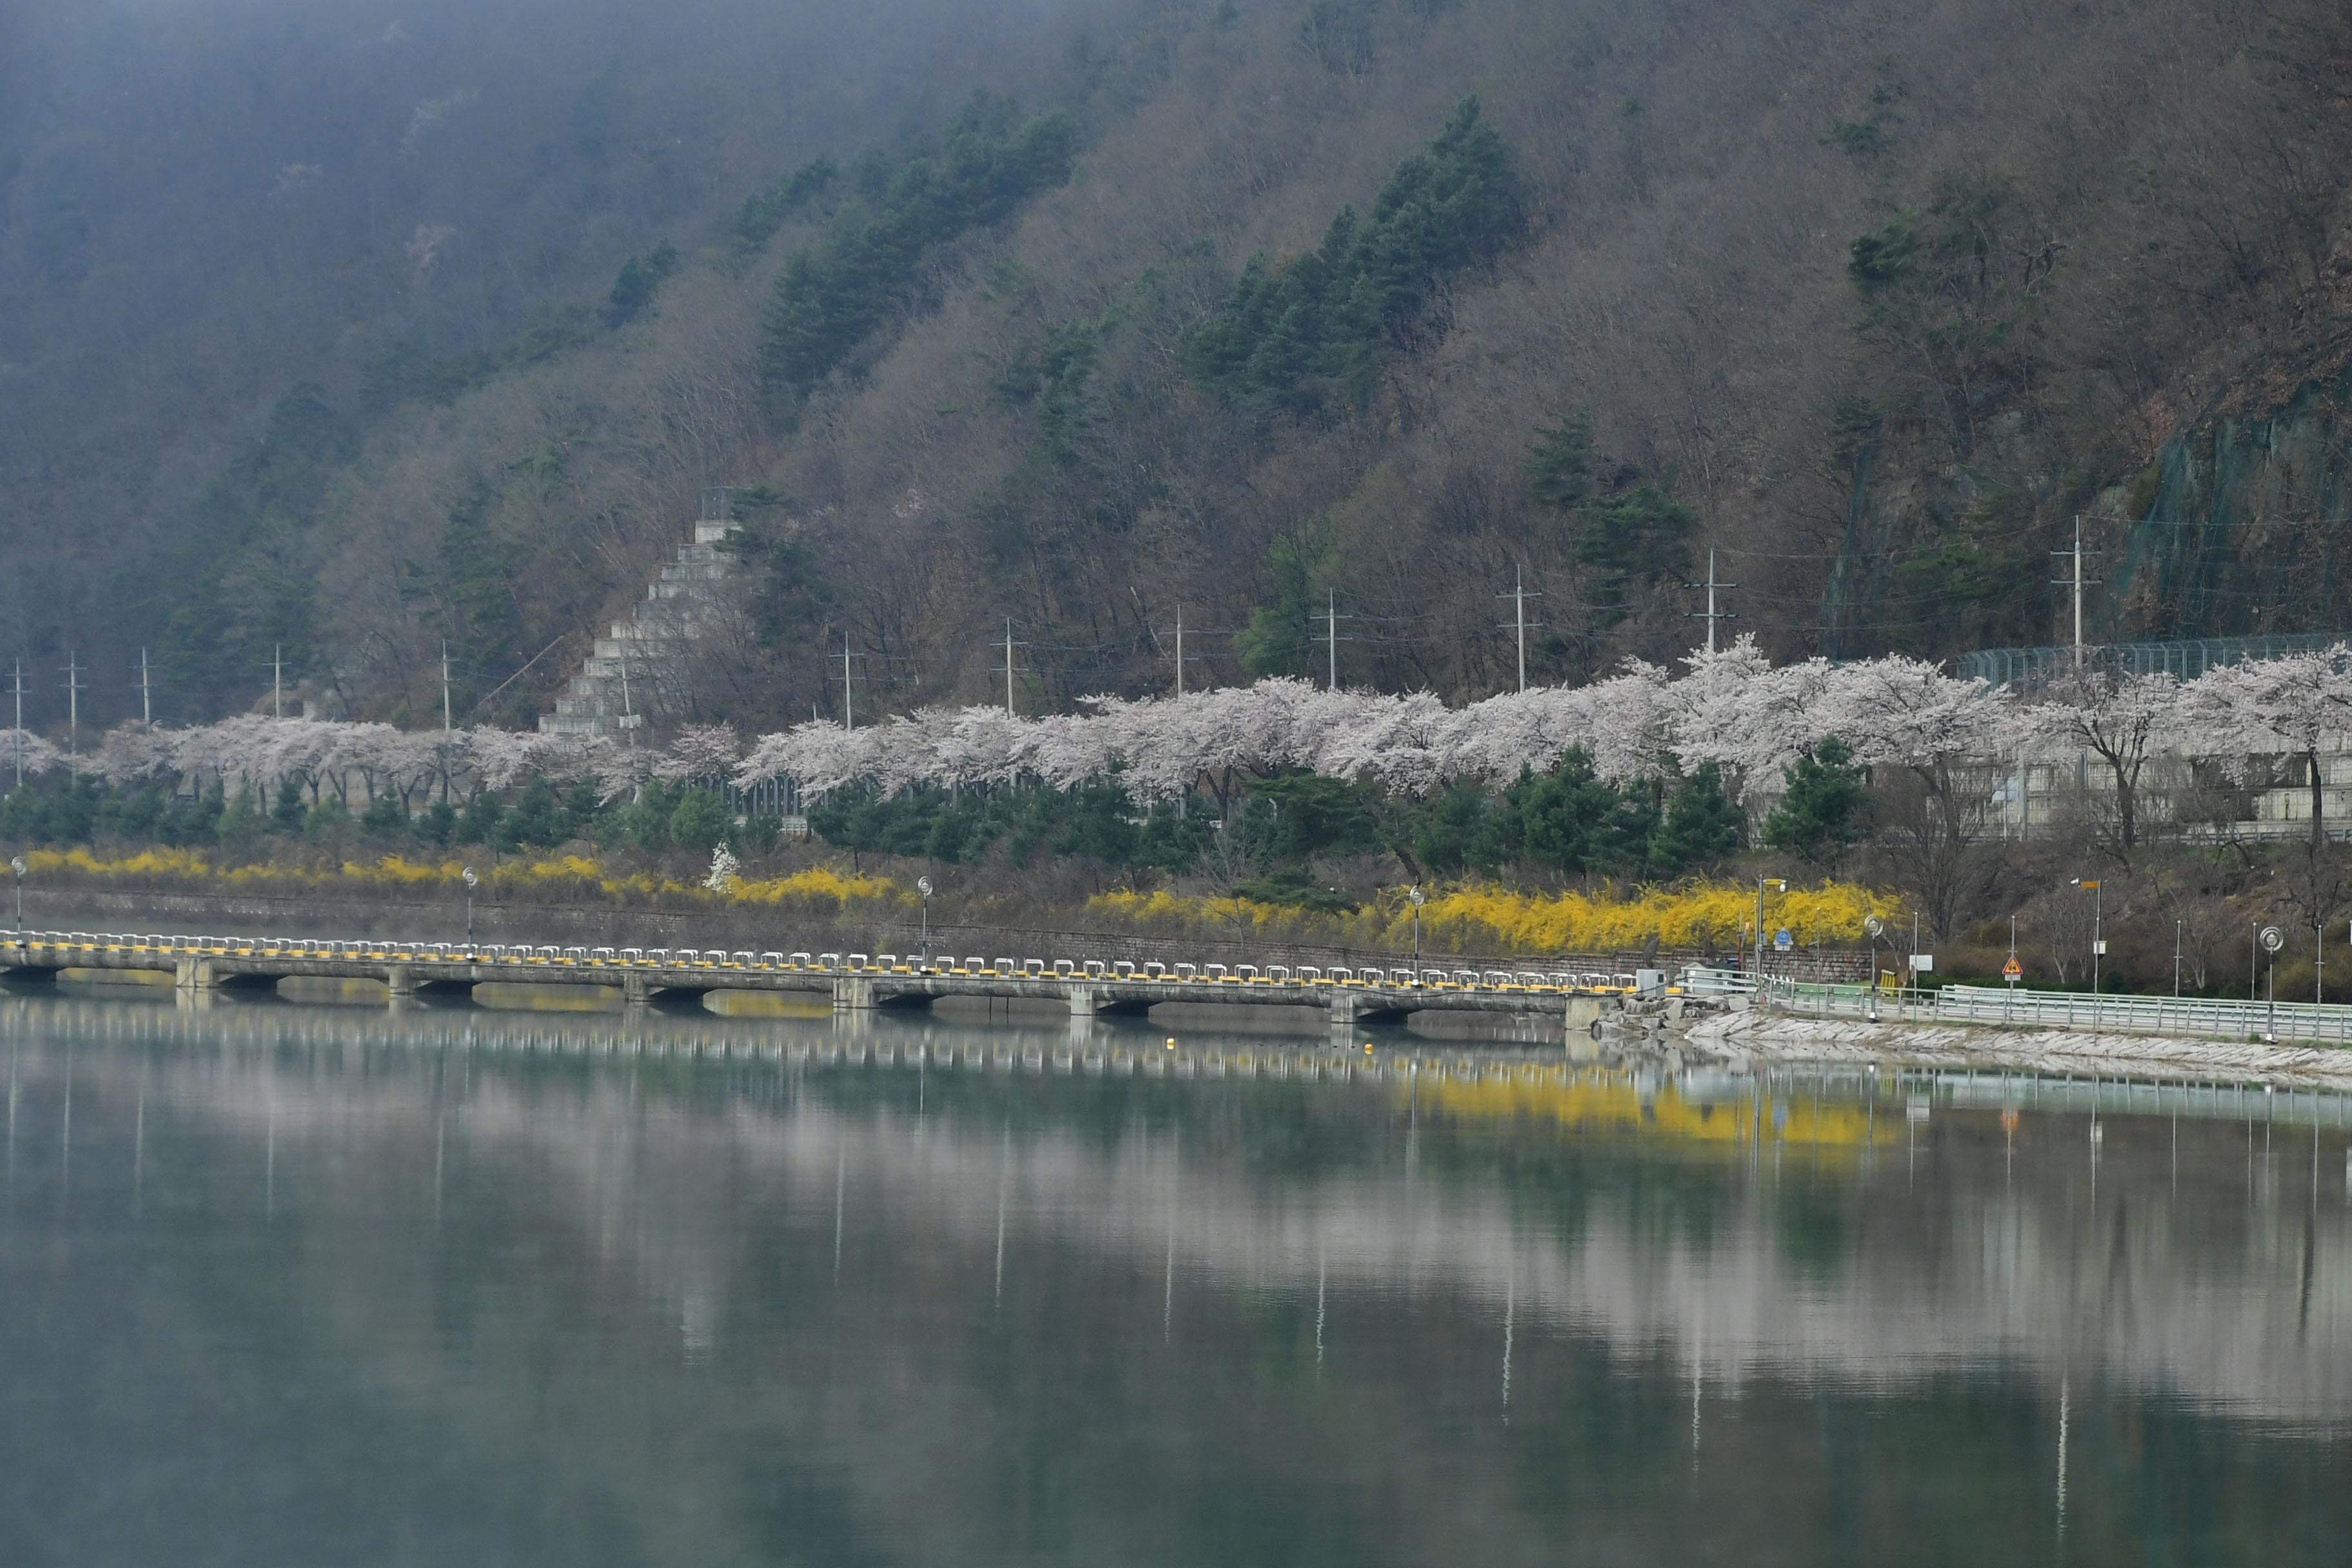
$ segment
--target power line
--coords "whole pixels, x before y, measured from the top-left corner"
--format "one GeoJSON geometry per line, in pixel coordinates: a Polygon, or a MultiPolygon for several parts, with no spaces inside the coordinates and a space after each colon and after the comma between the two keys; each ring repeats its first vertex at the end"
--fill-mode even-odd
{"type": "MultiPolygon", "coordinates": [[[[1748,559],[1815,562],[1834,562],[1853,559],[1875,562],[1896,558],[1907,553],[1930,554],[1949,546],[1950,540],[1915,545],[1874,554],[1846,550],[1814,552],[1770,552],[1727,544],[1717,546],[1723,552],[1748,559]]],[[[1977,544],[1997,543],[2043,532],[2042,524],[2029,523],[2009,531],[1970,537],[1959,542],[1977,544]]]]}

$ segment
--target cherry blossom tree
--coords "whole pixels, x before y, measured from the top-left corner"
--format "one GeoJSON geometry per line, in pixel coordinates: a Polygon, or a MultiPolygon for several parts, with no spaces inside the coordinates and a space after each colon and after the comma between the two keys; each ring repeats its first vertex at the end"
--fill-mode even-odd
{"type": "Polygon", "coordinates": [[[2310,845],[2315,858],[2326,845],[2323,753],[2333,742],[2352,731],[2352,647],[2341,642],[2328,648],[2211,668],[2186,687],[2186,715],[2200,752],[2215,758],[2242,781],[2259,759],[2289,758],[2302,763],[2310,800],[2310,845]]]}
{"type": "Polygon", "coordinates": [[[0,776],[12,785],[19,776],[32,777],[50,771],[59,764],[62,755],[56,747],[31,731],[15,728],[0,729],[0,776]]]}
{"type": "MultiPolygon", "coordinates": [[[[176,782],[179,773],[171,733],[128,722],[105,733],[97,748],[79,763],[79,770],[117,787],[129,788],[168,781],[176,782]]],[[[6,731],[0,731],[0,768],[8,767],[5,753],[6,731]]]]}
{"type": "Polygon", "coordinates": [[[1455,776],[1461,761],[1464,727],[1459,712],[1445,708],[1432,693],[1421,692],[1391,697],[1367,697],[1359,703],[1354,724],[1328,738],[1317,764],[1318,771],[1343,779],[1375,779],[1392,793],[1415,797],[1425,796],[1455,776]]]}
{"type": "Polygon", "coordinates": [[[668,781],[698,780],[730,777],[740,763],[743,754],[743,741],[731,723],[686,725],[677,731],[666,755],[652,764],[653,773],[668,781]]]}
{"type": "Polygon", "coordinates": [[[1753,808],[1751,795],[1777,793],[1786,770],[1831,731],[1822,727],[1822,700],[1833,677],[1832,666],[1820,658],[1784,667],[1771,667],[1750,636],[1745,635],[1718,652],[1696,651],[1684,660],[1687,673],[1667,689],[1671,746],[1685,773],[1710,763],[1717,767],[1728,796],[1753,808]]]}
{"type": "Polygon", "coordinates": [[[2021,719],[2026,736],[2076,748],[2100,757],[2114,784],[2105,809],[2116,851],[2126,859],[2140,841],[2139,805],[2143,776],[2152,758],[2159,752],[2192,743],[2193,729],[2186,721],[2180,683],[2168,672],[2143,674],[2093,668],[2053,685],[2021,719]]]}
{"type": "Polygon", "coordinates": [[[1819,696],[1820,733],[1836,733],[1853,748],[1856,760],[1873,768],[1889,799],[1881,818],[1896,845],[1895,866],[1937,935],[1950,934],[1982,882],[1985,867],[1973,848],[1989,813],[1996,760],[2011,753],[2030,731],[2030,721],[2009,693],[1980,679],[1954,678],[1927,661],[1894,656],[1835,668],[1819,696]]]}
{"type": "Polygon", "coordinates": [[[1577,690],[1589,754],[1597,778],[1612,784],[1659,779],[1674,767],[1667,670],[1644,661],[1628,658],[1619,674],[1577,690]]]}

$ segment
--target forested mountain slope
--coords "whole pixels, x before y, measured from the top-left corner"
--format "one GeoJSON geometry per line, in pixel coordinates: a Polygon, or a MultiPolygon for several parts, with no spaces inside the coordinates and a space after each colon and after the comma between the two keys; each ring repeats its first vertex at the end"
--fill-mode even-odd
{"type": "Polygon", "coordinates": [[[1021,703],[1171,685],[1181,615],[1189,683],[1323,668],[1334,609],[1341,680],[1469,697],[1516,680],[1509,592],[1533,592],[1530,678],[1566,679],[1688,647],[1710,548],[1747,628],[1780,653],[1942,652],[2053,636],[2050,552],[2082,514],[2102,557],[2098,635],[2343,627],[2352,215],[2352,17],[2330,0],[1901,5],[1790,0],[1289,0],[900,8],[676,6],[681,19],[505,0],[482,25],[511,45],[324,80],[318,46],[262,39],[139,94],[133,128],[9,94],[0,288],[6,290],[8,618],[36,663],[167,646],[179,712],[251,701],[273,643],[292,644],[312,689],[356,712],[436,715],[442,638],[486,717],[530,711],[684,530],[702,486],[741,486],[739,598],[704,652],[690,707],[754,723],[840,708],[845,643],[862,711],[1002,693],[1007,617],[1021,703]],[[344,163],[237,141],[238,108],[292,80],[318,124],[384,168],[339,215],[288,216],[344,163]],[[176,222],[205,268],[142,270],[109,247],[124,220],[75,195],[75,154],[121,183],[124,145],[145,147],[151,247],[176,222]],[[230,172],[268,189],[227,218],[204,193],[230,172]],[[429,203],[420,164],[478,114],[429,203]]]}
{"type": "MultiPolygon", "coordinates": [[[[0,656],[26,655],[32,715],[48,716],[69,650],[94,666],[87,713],[136,711],[128,679],[141,643],[154,645],[172,715],[248,701],[281,640],[325,684],[373,656],[339,631],[340,607],[318,584],[357,457],[414,415],[495,382],[515,397],[514,374],[609,334],[610,291],[631,258],[709,243],[780,166],[857,153],[940,126],[974,88],[1024,92],[1055,78],[1089,28],[1130,31],[1135,8],[1118,0],[894,0],[879,5],[618,0],[14,0],[0,7],[0,656]]],[[[428,550],[458,494],[411,525],[428,550]]]]}

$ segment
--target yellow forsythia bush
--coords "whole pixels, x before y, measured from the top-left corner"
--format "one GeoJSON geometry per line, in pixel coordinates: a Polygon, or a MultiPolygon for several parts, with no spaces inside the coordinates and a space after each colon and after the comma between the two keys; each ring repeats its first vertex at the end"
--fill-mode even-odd
{"type": "MultiPolygon", "coordinates": [[[[64,851],[38,850],[28,853],[28,870],[36,877],[61,874],[70,881],[140,880],[226,886],[258,891],[331,891],[338,889],[451,889],[459,885],[465,863],[457,858],[428,863],[390,854],[373,862],[345,861],[335,868],[309,868],[269,864],[220,865],[192,850],[156,847],[110,860],[77,847],[64,851]]],[[[525,887],[555,890],[568,884],[619,897],[714,899],[703,885],[639,873],[609,876],[598,860],[576,854],[537,859],[502,858],[485,889],[525,887]]],[[[821,866],[772,879],[737,879],[725,897],[733,901],[776,905],[804,903],[836,910],[858,902],[906,898],[889,879],[853,874],[821,866]]]]}
{"type": "Polygon", "coordinates": [[[829,867],[817,867],[772,879],[737,879],[731,886],[730,896],[737,901],[775,905],[802,901],[825,903],[843,908],[854,901],[887,899],[897,892],[897,885],[888,879],[855,874],[845,875],[829,867]]]}
{"type": "MultiPolygon", "coordinates": [[[[1421,911],[1425,934],[1471,950],[1489,942],[1513,951],[1611,952],[1640,948],[1654,938],[1660,946],[1680,950],[1739,944],[1756,919],[1756,889],[1752,884],[1698,884],[1672,889],[1643,888],[1623,897],[1608,889],[1599,893],[1528,894],[1486,886],[1440,890],[1421,911]]],[[[1852,884],[1829,883],[1816,889],[1768,891],[1765,914],[1767,931],[1785,927],[1800,945],[1860,942],[1864,918],[1874,913],[1891,921],[1900,906],[1896,898],[1852,884]]],[[[1412,911],[1399,900],[1383,933],[1390,943],[1411,941],[1412,911]]]]}
{"type": "MultiPolygon", "coordinates": [[[[1421,910],[1424,946],[1465,951],[1600,952],[1638,950],[1653,940],[1668,949],[1728,948],[1741,942],[1756,917],[1753,884],[1695,884],[1678,888],[1540,894],[1482,884],[1440,889],[1421,910]]],[[[1243,899],[1185,896],[1168,892],[1108,892],[1088,900],[1088,912],[1099,921],[1124,928],[1168,934],[1229,935],[1239,930],[1350,945],[1402,948],[1412,942],[1412,912],[1401,889],[1387,889],[1375,902],[1349,914],[1327,917],[1243,899]]],[[[1874,913],[1892,921],[1901,907],[1895,897],[1852,884],[1833,883],[1767,894],[1767,931],[1786,927],[1799,944],[1857,942],[1865,918],[1874,913]]]]}
{"type": "Polygon", "coordinates": [[[1094,895],[1085,909],[1097,921],[1128,930],[1154,933],[1232,937],[1245,930],[1253,936],[1367,943],[1370,930],[1361,914],[1327,916],[1289,905],[1268,903],[1237,896],[1213,897],[1179,895],[1161,890],[1147,893],[1116,890],[1094,895]]]}

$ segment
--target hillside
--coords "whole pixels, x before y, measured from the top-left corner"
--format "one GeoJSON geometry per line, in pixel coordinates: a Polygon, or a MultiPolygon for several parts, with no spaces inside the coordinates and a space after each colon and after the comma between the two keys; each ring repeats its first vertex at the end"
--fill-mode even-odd
{"type": "Polygon", "coordinates": [[[389,7],[317,0],[236,0],[191,8],[156,0],[22,0],[0,8],[0,650],[26,656],[32,713],[63,719],[62,672],[69,650],[92,668],[85,713],[137,712],[131,677],[142,644],[154,647],[165,713],[184,718],[251,700],[278,642],[318,690],[332,690],[377,652],[345,637],[319,573],[369,449],[467,392],[502,383],[609,334],[610,294],[631,258],[704,243],[783,166],[857,153],[937,127],[974,88],[1035,91],[1092,26],[1130,27],[1133,6],[1113,0],[777,6],[760,0],[684,0],[656,8],[625,0],[405,0],[389,7]]]}
{"type": "MultiPolygon", "coordinates": [[[[1775,654],[1950,651],[2053,638],[2050,556],[2079,512],[2101,557],[2095,636],[2340,628],[2351,278],[2352,18],[2325,0],[2073,5],[1395,0],[1039,6],[810,13],[788,37],[764,9],[689,5],[677,27],[509,0],[470,38],[451,7],[423,65],[329,78],[296,40],[191,62],[121,129],[12,92],[0,270],[13,310],[5,545],[25,563],[2,606],[47,699],[68,645],[115,672],[92,705],[120,714],[139,641],[169,650],[169,718],[249,705],[283,641],[312,696],[356,715],[437,718],[443,638],[480,718],[527,719],[684,532],[703,486],[738,486],[741,567],[675,711],[755,725],[840,708],[845,639],[861,712],[1000,694],[1009,616],[1017,702],[1033,710],[1171,685],[1181,615],[1190,684],[1323,668],[1332,609],[1343,682],[1472,698],[1516,679],[1509,593],[1532,592],[1529,678],[1569,680],[1689,647],[1710,550],[1738,616],[1775,654]],[[269,225],[227,219],[204,183],[308,163],[240,146],[235,77],[258,59],[387,175],[362,195],[426,184],[425,147],[452,142],[437,197],[269,225]],[[149,210],[126,263],[123,220],[58,201],[72,119],[91,159],[164,137],[187,167],[115,185],[149,210]],[[210,282],[175,298],[136,263],[175,214],[210,282]]],[[[85,26],[80,56],[125,47],[85,26]]]]}

